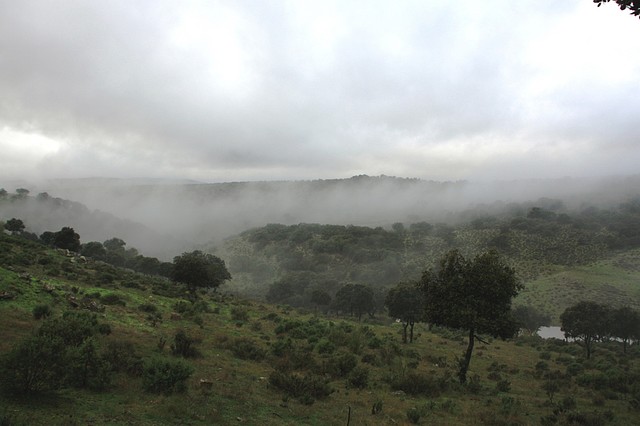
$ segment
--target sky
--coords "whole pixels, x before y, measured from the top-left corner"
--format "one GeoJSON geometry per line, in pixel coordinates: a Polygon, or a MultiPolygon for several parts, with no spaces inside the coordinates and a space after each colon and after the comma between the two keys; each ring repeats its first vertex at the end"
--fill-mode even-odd
{"type": "Polygon", "coordinates": [[[190,179],[207,182],[341,178],[362,174],[410,177],[438,180],[494,180],[638,174],[640,161],[640,56],[636,53],[640,32],[640,20],[608,3],[599,8],[588,0],[452,1],[448,0],[350,1],[176,1],[155,0],[71,1],[0,0],[0,182],[4,179],[71,178],[96,177],[190,179]]]}

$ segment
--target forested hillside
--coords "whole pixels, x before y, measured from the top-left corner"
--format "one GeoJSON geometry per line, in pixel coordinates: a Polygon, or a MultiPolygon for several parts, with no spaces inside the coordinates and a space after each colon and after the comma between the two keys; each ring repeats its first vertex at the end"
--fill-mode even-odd
{"type": "Polygon", "coordinates": [[[640,247],[640,202],[636,198],[611,209],[586,208],[569,210],[560,200],[542,199],[534,203],[513,204],[493,215],[483,214],[482,210],[470,211],[461,214],[474,219],[457,225],[422,222],[406,224],[398,222],[387,228],[309,224],[287,225],[273,224],[243,232],[240,236],[227,240],[217,253],[228,260],[230,269],[235,278],[227,287],[229,291],[295,306],[315,307],[320,292],[332,298],[344,284],[355,283],[369,286],[375,291],[378,309],[382,309],[382,301],[388,288],[401,281],[417,281],[424,270],[431,267],[441,254],[452,248],[457,248],[471,257],[487,250],[496,250],[506,258],[528,287],[519,301],[545,309],[556,318],[577,296],[609,300],[616,305],[625,304],[640,307],[639,291],[633,280],[639,278],[639,262],[633,250],[640,247]]]}

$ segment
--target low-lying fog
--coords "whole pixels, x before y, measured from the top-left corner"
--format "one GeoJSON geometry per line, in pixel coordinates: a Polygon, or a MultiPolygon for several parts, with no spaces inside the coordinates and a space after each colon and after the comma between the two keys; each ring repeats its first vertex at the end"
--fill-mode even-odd
{"type": "MultiPolygon", "coordinates": [[[[511,208],[510,203],[530,202],[534,205],[541,198],[561,199],[566,209],[580,209],[587,205],[605,206],[615,205],[639,194],[640,176],[579,179],[569,178],[550,180],[508,181],[485,183],[455,182],[436,182],[413,179],[359,176],[347,179],[283,182],[253,182],[212,184],[151,182],[111,179],[58,180],[38,184],[30,188],[32,196],[45,191],[52,196],[80,202],[91,208],[143,224],[159,233],[174,237],[176,247],[166,247],[168,253],[175,253],[191,244],[218,244],[224,239],[247,229],[271,223],[293,224],[302,223],[345,224],[372,226],[388,226],[395,222],[411,223],[425,221],[433,223],[466,220],[486,214],[499,214],[511,208]]],[[[158,253],[157,242],[131,240],[132,236],[118,235],[134,247],[158,253]]]]}

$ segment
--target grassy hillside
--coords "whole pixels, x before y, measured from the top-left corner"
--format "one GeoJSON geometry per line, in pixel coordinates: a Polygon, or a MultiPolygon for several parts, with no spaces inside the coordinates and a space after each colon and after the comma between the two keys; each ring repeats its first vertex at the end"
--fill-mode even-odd
{"type": "MultiPolygon", "coordinates": [[[[0,234],[0,351],[3,361],[32,333],[69,312],[95,313],[98,322],[109,325],[110,333],[93,336],[102,360],[109,360],[110,382],[98,390],[64,384],[59,390],[40,394],[22,394],[6,391],[0,396],[0,419],[2,424],[39,425],[131,424],[136,425],[180,424],[317,425],[346,424],[350,410],[351,425],[443,424],[637,424],[640,420],[640,353],[635,345],[626,356],[618,343],[599,344],[592,360],[585,360],[579,345],[528,338],[479,344],[470,365],[470,383],[464,386],[455,381],[456,361],[466,346],[463,333],[420,326],[415,344],[400,344],[400,325],[380,315],[362,322],[246,300],[231,296],[202,293],[195,299],[166,280],[137,274],[97,262],[81,260],[30,241],[0,234]],[[180,346],[174,337],[182,330],[198,353],[182,360],[193,369],[184,392],[162,393],[145,390],[146,367],[154,359],[173,361],[181,359],[171,348],[180,346]],[[33,308],[47,304],[53,312],[49,319],[34,320],[33,308]],[[112,356],[115,348],[128,347],[134,348],[125,358],[112,356]]],[[[632,261],[633,257],[610,260],[614,266],[632,261]]]]}

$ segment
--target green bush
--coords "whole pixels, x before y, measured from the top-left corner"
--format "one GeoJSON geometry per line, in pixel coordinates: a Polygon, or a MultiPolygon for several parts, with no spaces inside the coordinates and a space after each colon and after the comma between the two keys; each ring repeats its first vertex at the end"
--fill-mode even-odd
{"type": "Polygon", "coordinates": [[[111,293],[101,296],[100,300],[102,304],[107,305],[115,305],[126,306],[126,302],[122,300],[120,296],[116,294],[111,293]]]}
{"type": "Polygon", "coordinates": [[[261,348],[252,340],[248,338],[237,338],[232,341],[228,346],[228,347],[236,357],[241,359],[246,360],[260,361],[264,359],[266,355],[266,350],[261,348]]]}
{"type": "Polygon", "coordinates": [[[148,303],[144,303],[146,304],[140,304],[138,307],[139,310],[143,312],[152,314],[157,312],[159,310],[158,309],[154,304],[148,303]]]}
{"type": "Polygon", "coordinates": [[[52,311],[49,305],[37,305],[33,308],[32,312],[34,319],[38,320],[42,319],[47,318],[52,315],[52,311]]]}
{"type": "Polygon", "coordinates": [[[2,357],[0,364],[0,382],[5,389],[15,392],[30,394],[60,389],[63,385],[65,376],[65,355],[66,345],[60,337],[53,335],[41,335],[37,334],[29,337],[21,342],[2,357]]]}
{"type": "Polygon", "coordinates": [[[406,414],[409,421],[414,424],[418,424],[420,419],[421,415],[418,409],[414,407],[407,410],[406,414]]]}
{"type": "Polygon", "coordinates": [[[174,337],[174,342],[171,346],[172,353],[176,356],[181,356],[185,358],[191,358],[199,356],[199,352],[197,350],[194,346],[195,343],[198,343],[198,340],[193,338],[186,334],[185,330],[179,330],[174,337]]]}
{"type": "Polygon", "coordinates": [[[346,352],[342,352],[337,355],[329,359],[329,360],[326,366],[327,372],[336,377],[346,377],[356,366],[358,362],[357,358],[354,354],[346,352]]]}
{"type": "Polygon", "coordinates": [[[401,390],[406,393],[412,395],[421,395],[433,397],[439,395],[442,391],[442,384],[437,379],[421,373],[414,372],[410,372],[399,377],[393,377],[389,380],[391,388],[394,390],[401,390]]]}
{"type": "Polygon", "coordinates": [[[73,387],[82,388],[86,388],[94,390],[100,390],[105,388],[110,382],[110,374],[111,366],[105,359],[99,356],[97,343],[92,336],[76,347],[68,348],[66,355],[66,383],[73,387]]]}
{"type": "Polygon", "coordinates": [[[368,386],[369,376],[369,369],[363,366],[358,365],[350,372],[347,378],[347,382],[351,388],[352,387],[363,389],[368,386]]]}
{"type": "Polygon", "coordinates": [[[249,315],[246,309],[245,309],[241,307],[233,307],[231,310],[231,317],[232,321],[245,322],[249,320],[249,315]]]}
{"type": "Polygon", "coordinates": [[[301,375],[297,373],[287,373],[279,371],[274,371],[269,377],[269,384],[306,404],[312,403],[316,399],[322,399],[330,395],[333,391],[328,384],[327,380],[320,376],[312,374],[301,375]]]}
{"type": "Polygon", "coordinates": [[[142,358],[135,353],[134,344],[128,341],[116,340],[112,341],[108,342],[102,356],[108,362],[111,367],[112,371],[123,372],[131,376],[137,377],[142,374],[143,365],[142,358]]]}
{"type": "Polygon", "coordinates": [[[157,358],[153,358],[145,362],[142,373],[143,389],[148,392],[168,394],[185,392],[187,388],[186,381],[191,376],[194,371],[193,367],[180,360],[157,358]]]}

